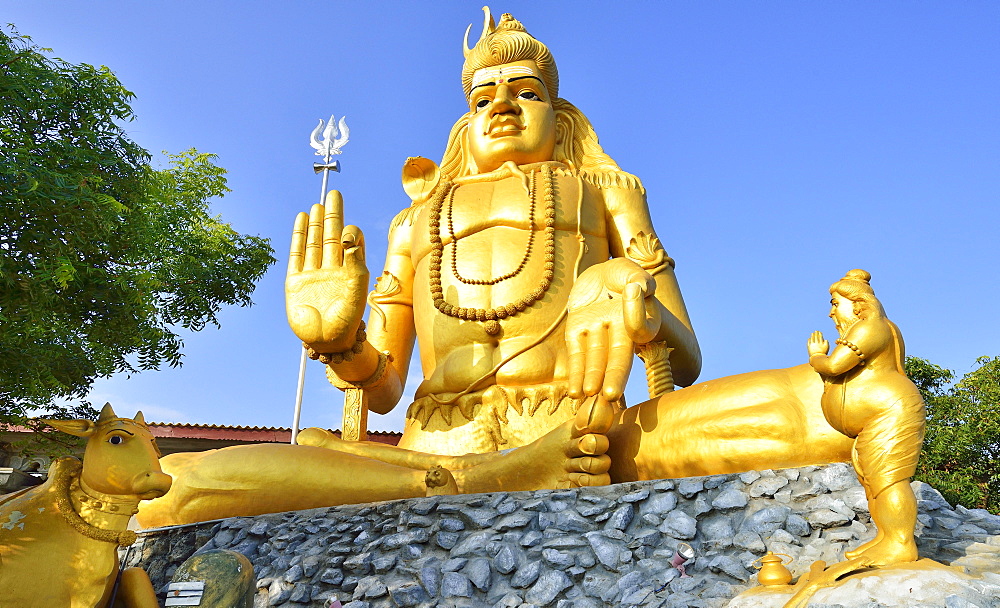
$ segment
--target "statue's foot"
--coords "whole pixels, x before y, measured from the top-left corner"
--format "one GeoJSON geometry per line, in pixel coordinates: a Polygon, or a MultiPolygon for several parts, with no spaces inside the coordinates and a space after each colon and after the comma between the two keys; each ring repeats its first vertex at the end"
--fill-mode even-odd
{"type": "Polygon", "coordinates": [[[918,560],[918,552],[915,543],[912,539],[904,542],[882,539],[881,541],[865,549],[854,558],[860,560],[868,567],[883,567],[895,564],[912,562],[918,560]]]}
{"type": "Polygon", "coordinates": [[[427,496],[458,494],[459,490],[455,478],[451,472],[443,467],[436,466],[427,471],[425,476],[426,492],[427,496]]]}
{"type": "Polygon", "coordinates": [[[581,407],[575,419],[559,426],[531,444],[506,452],[498,453],[486,461],[455,471],[459,487],[463,493],[533,490],[538,489],[606,485],[610,482],[610,459],[606,454],[609,444],[606,434],[613,420],[615,408],[602,397],[589,398],[581,407]]]}
{"type": "Polygon", "coordinates": [[[861,545],[854,549],[845,552],[844,555],[847,560],[856,558],[869,549],[881,542],[884,538],[884,535],[880,530],[873,539],[861,545]]]}

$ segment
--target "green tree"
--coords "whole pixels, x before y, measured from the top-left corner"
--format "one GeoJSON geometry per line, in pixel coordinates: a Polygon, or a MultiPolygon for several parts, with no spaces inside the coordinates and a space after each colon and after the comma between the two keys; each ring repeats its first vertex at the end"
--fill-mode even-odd
{"type": "Polygon", "coordinates": [[[121,125],[134,119],[129,103],[133,96],[108,68],[53,59],[11,25],[0,31],[0,423],[24,423],[28,413],[59,417],[95,414],[84,398],[96,378],[180,364],[182,341],[176,329],[200,330],[208,324],[218,325],[216,314],[226,304],[250,305],[254,285],[274,259],[267,239],[242,235],[209,213],[208,200],[228,192],[223,169],[213,164],[214,156],[192,150],[170,157],[167,169],[153,169],[148,152],[129,138],[121,125]]]}
{"type": "Polygon", "coordinates": [[[1000,356],[977,358],[977,367],[954,384],[955,373],[922,359],[908,356],[905,363],[907,373],[920,390],[927,405],[927,431],[916,478],[935,486],[950,502],[973,508],[985,508],[993,512],[1000,512],[1000,356]]]}

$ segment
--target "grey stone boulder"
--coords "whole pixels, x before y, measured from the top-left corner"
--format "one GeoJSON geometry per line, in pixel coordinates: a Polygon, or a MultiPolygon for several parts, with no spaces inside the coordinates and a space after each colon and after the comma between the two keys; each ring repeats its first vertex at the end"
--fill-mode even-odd
{"type": "Polygon", "coordinates": [[[445,598],[454,597],[462,597],[471,598],[473,593],[472,584],[469,578],[463,574],[458,572],[446,572],[443,576],[441,587],[441,596],[445,598]]]}
{"type": "Polygon", "coordinates": [[[689,540],[694,538],[697,532],[697,522],[694,518],[679,510],[675,510],[668,513],[657,530],[674,538],[682,540],[689,540]]]}
{"type": "Polygon", "coordinates": [[[555,570],[546,570],[540,575],[535,583],[525,594],[524,598],[527,603],[539,606],[549,606],[561,592],[572,586],[572,582],[563,572],[555,570]]]}

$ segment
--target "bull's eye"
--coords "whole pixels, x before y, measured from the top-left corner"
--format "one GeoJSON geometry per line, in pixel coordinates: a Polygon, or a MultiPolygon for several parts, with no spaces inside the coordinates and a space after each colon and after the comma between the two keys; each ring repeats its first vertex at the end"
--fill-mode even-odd
{"type": "Polygon", "coordinates": [[[113,435],[108,440],[111,444],[116,445],[122,444],[124,441],[123,437],[119,435],[113,435]]]}

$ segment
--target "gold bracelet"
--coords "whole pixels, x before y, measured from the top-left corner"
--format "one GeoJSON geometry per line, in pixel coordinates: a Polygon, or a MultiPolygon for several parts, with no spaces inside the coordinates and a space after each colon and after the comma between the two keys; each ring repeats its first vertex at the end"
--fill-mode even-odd
{"type": "Polygon", "coordinates": [[[352,361],[356,355],[361,353],[367,338],[365,321],[361,321],[358,329],[356,333],[356,340],[350,349],[341,352],[331,353],[320,353],[311,348],[305,343],[302,344],[307,350],[308,355],[310,359],[317,360],[325,364],[339,364],[345,361],[352,361]]]}
{"type": "Polygon", "coordinates": [[[388,364],[393,360],[393,356],[386,352],[380,352],[377,367],[368,379],[358,382],[354,382],[343,380],[331,369],[328,370],[328,378],[333,385],[342,390],[353,389],[370,389],[378,387],[384,382],[388,375],[388,364]]]}

